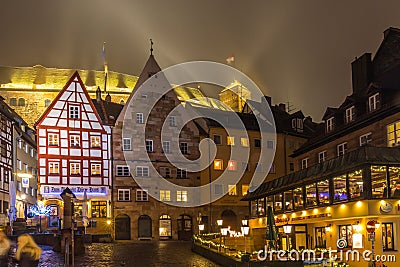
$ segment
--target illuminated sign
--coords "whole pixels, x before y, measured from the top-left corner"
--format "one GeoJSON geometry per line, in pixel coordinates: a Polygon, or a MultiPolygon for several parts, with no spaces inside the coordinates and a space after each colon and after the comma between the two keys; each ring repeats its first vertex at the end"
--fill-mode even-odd
{"type": "MultiPolygon", "coordinates": [[[[86,189],[87,196],[88,195],[104,195],[104,196],[108,195],[108,188],[105,186],[72,186],[68,187],[75,195],[83,195],[86,189]]],[[[62,193],[67,187],[66,186],[49,186],[45,185],[47,186],[42,186],[40,190],[42,195],[58,195],[62,193]]]]}
{"type": "Polygon", "coordinates": [[[22,178],[22,187],[25,188],[29,188],[29,178],[22,178]]]}
{"type": "Polygon", "coordinates": [[[331,217],[331,214],[329,213],[325,213],[323,214],[318,214],[305,216],[301,216],[293,218],[276,218],[275,221],[276,224],[279,225],[294,223],[300,221],[314,219],[319,219],[324,218],[331,217]]]}

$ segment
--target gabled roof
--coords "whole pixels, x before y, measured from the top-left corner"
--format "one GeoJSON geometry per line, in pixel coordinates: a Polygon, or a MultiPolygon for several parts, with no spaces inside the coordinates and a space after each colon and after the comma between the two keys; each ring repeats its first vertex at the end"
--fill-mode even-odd
{"type": "Polygon", "coordinates": [[[107,125],[114,126],[115,122],[117,119],[124,106],[120,104],[106,101],[104,100],[97,101],[96,99],[92,99],[92,101],[103,123],[107,125]]]}
{"type": "Polygon", "coordinates": [[[77,103],[81,104],[81,111],[82,119],[86,117],[85,121],[77,128],[104,130],[103,124],[97,111],[82,81],[78,72],[76,71],[55,98],[46,110],[35,124],[36,127],[40,126],[63,127],[67,128],[70,127],[69,121],[70,122],[68,113],[69,111],[67,107],[69,102],[77,103]]]}
{"type": "Polygon", "coordinates": [[[400,29],[391,27],[384,31],[384,39],[381,44],[376,53],[373,60],[373,73],[374,77],[378,77],[385,72],[396,66],[400,64],[400,29]]]}
{"type": "Polygon", "coordinates": [[[351,96],[347,96],[344,102],[340,105],[339,109],[342,109],[350,107],[350,106],[355,104],[356,102],[356,100],[354,96],[352,94],[351,96]]]}
{"type": "Polygon", "coordinates": [[[335,115],[336,111],[339,109],[337,108],[328,107],[325,112],[322,119],[325,120],[335,115]]]}

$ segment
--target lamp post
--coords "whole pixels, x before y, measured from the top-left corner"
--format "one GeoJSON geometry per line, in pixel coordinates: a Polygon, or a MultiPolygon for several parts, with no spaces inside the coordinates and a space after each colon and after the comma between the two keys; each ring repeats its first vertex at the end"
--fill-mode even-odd
{"type": "Polygon", "coordinates": [[[250,226],[249,228],[248,224],[248,220],[242,220],[242,225],[241,230],[244,237],[244,246],[245,254],[247,254],[246,245],[246,237],[249,233],[250,226]]]}
{"type": "Polygon", "coordinates": [[[224,238],[223,240],[224,246],[224,254],[226,251],[225,242],[225,237],[227,236],[229,228],[221,228],[220,231],[221,229],[221,234],[224,238]]]}
{"type": "MultiPolygon", "coordinates": [[[[217,220],[218,229],[221,231],[222,223],[223,225],[223,221],[224,220],[221,219],[217,220]]],[[[221,249],[222,233],[220,233],[219,244],[218,252],[219,250],[219,253],[221,249]]]]}
{"type": "Polygon", "coordinates": [[[284,230],[284,232],[286,235],[286,250],[289,250],[289,243],[290,243],[289,239],[289,235],[292,231],[292,225],[287,224],[283,226],[284,230]]]}
{"type": "Polygon", "coordinates": [[[26,199],[26,194],[22,194],[21,197],[21,198],[23,205],[23,209],[24,217],[25,221],[27,219],[26,212],[27,207],[25,206],[27,206],[26,199]]]}

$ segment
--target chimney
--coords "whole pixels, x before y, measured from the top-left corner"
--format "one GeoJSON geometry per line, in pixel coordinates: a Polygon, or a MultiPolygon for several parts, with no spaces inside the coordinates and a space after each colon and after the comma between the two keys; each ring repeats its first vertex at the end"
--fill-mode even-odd
{"type": "Polygon", "coordinates": [[[286,112],[286,105],[284,103],[280,103],[278,106],[282,111],[286,112]]]}
{"type": "Polygon", "coordinates": [[[352,79],[353,93],[354,95],[358,95],[363,94],[372,79],[372,68],[371,53],[366,53],[361,56],[362,57],[357,58],[351,63],[352,69],[352,79]]]}
{"type": "Polygon", "coordinates": [[[272,100],[273,99],[269,96],[264,95],[262,98],[262,102],[266,102],[265,101],[270,105],[268,106],[271,106],[272,100]]]}
{"type": "Polygon", "coordinates": [[[101,102],[102,100],[101,95],[101,91],[99,86],[98,85],[96,92],[96,100],[97,102],[101,102]]]}

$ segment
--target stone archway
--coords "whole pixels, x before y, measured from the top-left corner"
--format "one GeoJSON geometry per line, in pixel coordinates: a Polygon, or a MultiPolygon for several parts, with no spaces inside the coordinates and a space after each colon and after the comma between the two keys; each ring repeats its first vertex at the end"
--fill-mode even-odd
{"type": "Polygon", "coordinates": [[[192,217],[186,214],[181,214],[183,215],[180,215],[177,221],[178,223],[178,240],[190,240],[193,234],[192,217]]]}
{"type": "Polygon", "coordinates": [[[230,226],[231,229],[236,231],[240,231],[240,226],[238,223],[237,219],[237,215],[232,210],[226,209],[228,210],[224,210],[221,214],[221,218],[223,221],[223,226],[226,227],[230,226]]]}
{"type": "Polygon", "coordinates": [[[152,219],[147,215],[141,215],[138,220],[138,238],[151,238],[152,236],[152,219]]]}

